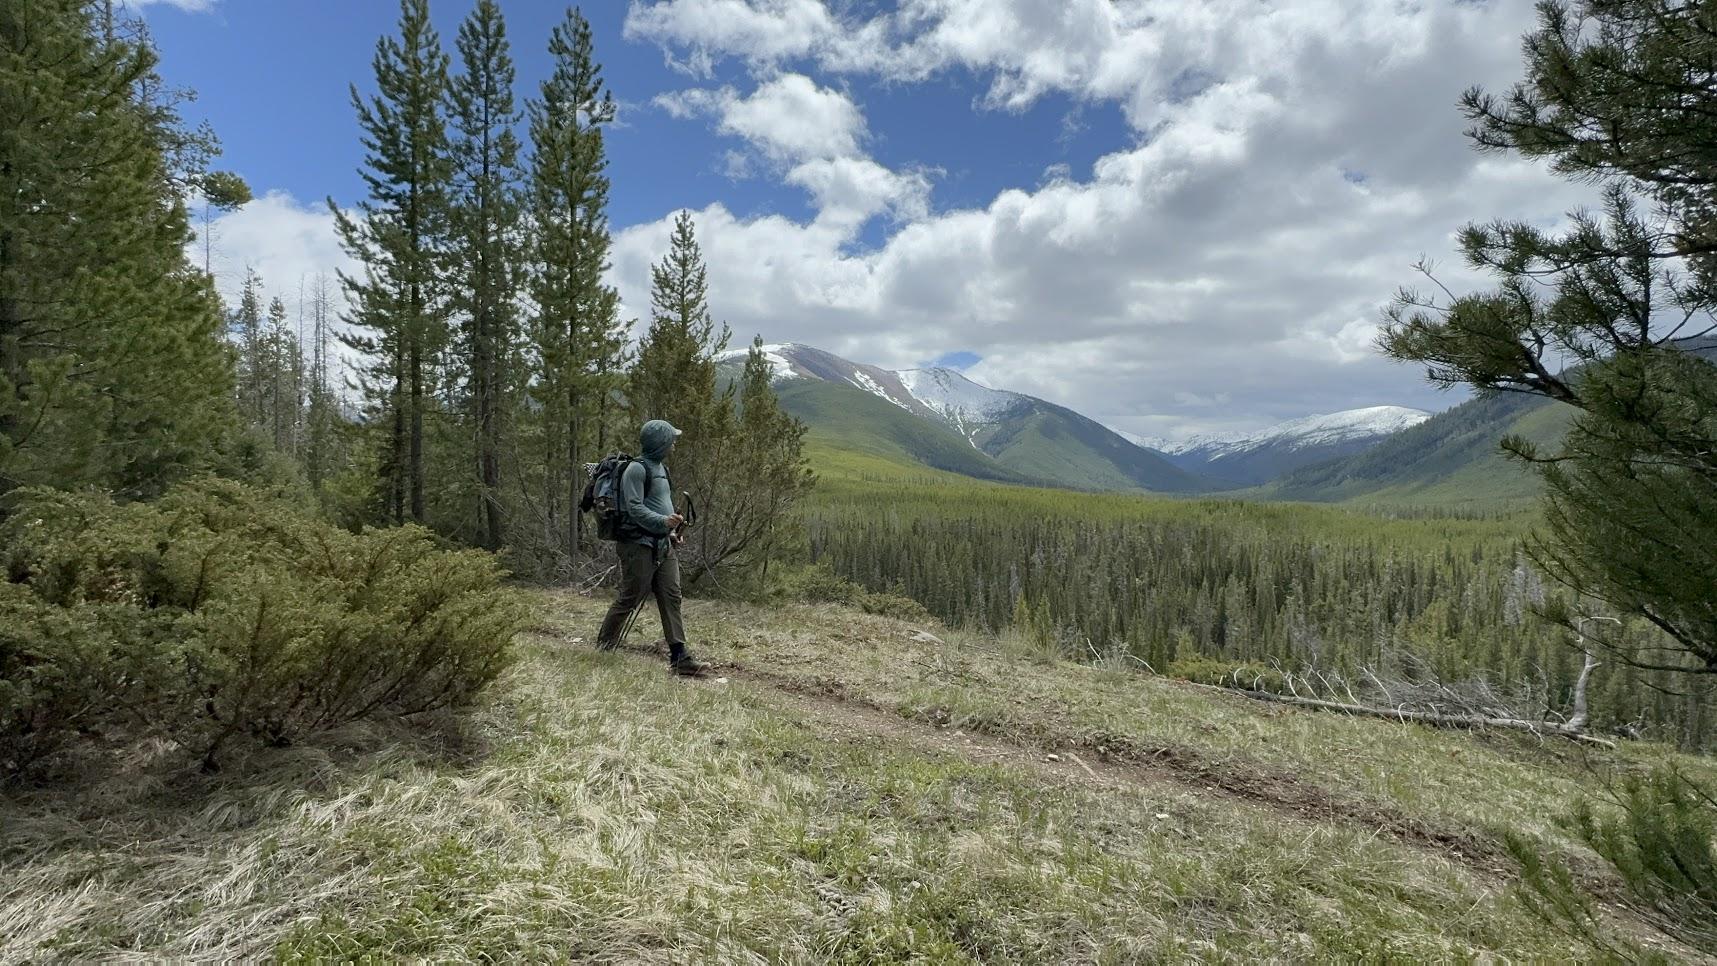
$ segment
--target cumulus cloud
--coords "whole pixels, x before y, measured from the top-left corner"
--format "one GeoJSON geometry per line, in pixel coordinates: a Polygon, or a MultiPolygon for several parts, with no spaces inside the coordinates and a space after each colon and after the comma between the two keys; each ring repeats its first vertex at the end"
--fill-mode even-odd
{"type": "MultiPolygon", "coordinates": [[[[359,265],[342,251],[334,230],[334,218],[324,204],[304,205],[287,192],[271,191],[233,211],[219,214],[212,222],[210,262],[218,290],[230,305],[236,303],[247,269],[258,272],[270,297],[278,295],[290,306],[295,303],[301,278],[308,286],[319,271],[332,280],[336,271],[359,272],[359,265]]],[[[203,264],[205,254],[203,238],[192,240],[187,250],[194,264],[203,264]]]]}
{"type": "MultiPolygon", "coordinates": [[[[773,215],[746,221],[717,204],[699,213],[699,232],[710,258],[713,305],[742,333],[818,344],[865,361],[902,366],[960,347],[977,347],[984,357],[970,372],[990,384],[1039,394],[1143,435],[1242,430],[1309,413],[1388,402],[1433,407],[1440,401],[1415,372],[1380,359],[1371,348],[1380,309],[1422,254],[1443,261],[1455,286],[1480,284],[1455,259],[1454,232],[1465,220],[1511,217],[1548,225],[1592,196],[1519,161],[1477,156],[1463,139],[1455,99],[1471,83],[1503,87],[1519,75],[1518,39],[1533,23],[1529,0],[1454,4],[1357,4],[1320,0],[1065,0],[909,0],[867,19],[842,18],[815,0],[669,0],[630,8],[628,35],[655,41],[676,56],[741,60],[763,76],[808,63],[825,74],[864,73],[906,84],[941,71],[970,70],[985,85],[980,107],[1017,110],[1049,92],[1119,106],[1134,133],[1079,178],[1064,168],[970,209],[934,211],[928,184],[838,150],[787,177],[813,194],[820,214],[803,223],[773,215]],[[858,254],[847,249],[852,220],[892,209],[900,222],[879,248],[858,254]]],[[[667,219],[621,232],[614,271],[623,291],[642,292],[649,253],[662,250],[667,219]]],[[[727,110],[706,110],[726,126],[727,110]]]]}
{"type": "Polygon", "coordinates": [[[660,95],[653,102],[672,116],[683,119],[710,118],[719,132],[742,139],[752,149],[750,153],[729,151],[722,159],[724,173],[736,179],[771,172],[808,192],[821,222],[851,234],[872,218],[885,212],[897,221],[921,218],[929,214],[930,178],[927,170],[893,171],[865,155],[863,148],[869,129],[860,107],[844,92],[819,86],[804,74],[786,73],[764,82],[746,96],[732,88],[683,90],[660,95]]]}
{"type": "Polygon", "coordinates": [[[810,159],[855,156],[867,132],[862,112],[845,93],[817,86],[811,79],[800,74],[785,74],[763,84],[748,96],[741,96],[731,87],[714,90],[694,89],[657,96],[655,103],[676,117],[712,116],[721,132],[743,138],[771,159],[782,162],[810,159]]]}

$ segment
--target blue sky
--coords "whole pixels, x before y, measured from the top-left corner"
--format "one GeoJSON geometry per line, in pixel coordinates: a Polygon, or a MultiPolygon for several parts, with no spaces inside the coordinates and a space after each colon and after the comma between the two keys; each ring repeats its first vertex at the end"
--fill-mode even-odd
{"type": "MultiPolygon", "coordinates": [[[[349,84],[373,92],[371,63],[377,36],[396,31],[398,7],[384,0],[228,0],[205,9],[158,2],[143,8],[170,82],[198,92],[186,116],[211,122],[225,149],[221,164],[246,176],[258,194],[281,189],[300,199],[331,197],[345,206],[361,197],[359,131],[350,105],[349,84]]],[[[942,168],[936,200],[945,206],[982,205],[1006,187],[1035,184],[1054,163],[1086,172],[1097,157],[1126,136],[1114,108],[1082,108],[1063,95],[1049,98],[1016,115],[972,110],[972,103],[982,87],[957,75],[910,87],[866,78],[847,81],[851,96],[869,108],[873,158],[891,167],[926,165],[942,168]]],[[[814,213],[804,193],[765,176],[731,178],[721,161],[734,142],[703,125],[677,120],[649,103],[654,96],[687,88],[688,76],[669,67],[656,44],[624,38],[625,4],[599,1],[581,7],[592,24],[606,80],[623,107],[623,122],[608,142],[614,177],[610,218],[621,227],[659,218],[664,209],[702,207],[718,200],[742,217],[777,212],[806,218],[814,213]]],[[[510,0],[503,6],[519,79],[516,95],[522,104],[552,67],[545,47],[550,31],[565,18],[566,4],[533,0],[510,0]]],[[[440,0],[430,8],[449,52],[468,5],[440,0]]],[[[744,67],[725,63],[704,85],[745,83],[744,67]]],[[[887,227],[879,221],[868,226],[867,243],[879,243],[887,227]]]]}
{"type": "MultiPolygon", "coordinates": [[[[1454,287],[1483,284],[1460,269],[1451,238],[1466,220],[1514,217],[1549,225],[1590,196],[1525,163],[1477,157],[1464,142],[1454,98],[1471,83],[1501,88],[1518,76],[1518,38],[1533,22],[1530,0],[1430,0],[1394,4],[1325,0],[607,0],[585,5],[622,121],[610,134],[615,283],[631,316],[647,308],[648,265],[662,253],[674,211],[692,209],[710,264],[714,310],[742,336],[802,342],[895,368],[949,358],[989,385],[1037,394],[1134,433],[1170,436],[1251,429],[1312,413],[1390,403],[1436,409],[1453,401],[1370,349],[1380,310],[1422,255],[1441,262],[1454,287]]],[[[375,38],[396,28],[397,4],[383,0],[153,0],[140,8],[161,48],[167,80],[199,92],[187,115],[211,123],[226,148],[220,164],[244,175],[260,200],[220,220],[213,234],[222,287],[231,289],[247,263],[290,298],[302,276],[343,266],[322,199],[357,200],[361,154],[347,85],[368,91],[375,38]]],[[[546,38],[566,7],[536,0],[503,0],[524,100],[547,71],[546,38]]],[[[433,0],[432,10],[449,51],[466,3],[433,0]]]]}

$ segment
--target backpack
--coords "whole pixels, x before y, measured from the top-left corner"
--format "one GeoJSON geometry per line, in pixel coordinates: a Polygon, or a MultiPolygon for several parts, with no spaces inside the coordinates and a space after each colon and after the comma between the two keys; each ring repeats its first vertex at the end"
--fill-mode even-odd
{"type": "Polygon", "coordinates": [[[585,464],[590,477],[579,504],[581,512],[595,512],[597,519],[597,535],[601,540],[616,541],[626,538],[632,530],[630,517],[621,494],[621,481],[625,470],[636,458],[624,453],[614,453],[593,464],[585,464]]]}

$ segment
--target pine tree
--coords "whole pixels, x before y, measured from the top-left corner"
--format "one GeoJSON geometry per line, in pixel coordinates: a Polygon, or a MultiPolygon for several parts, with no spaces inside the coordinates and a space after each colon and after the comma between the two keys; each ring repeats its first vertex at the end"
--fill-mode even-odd
{"type": "MultiPolygon", "coordinates": [[[[639,343],[628,394],[634,416],[639,419],[662,418],[686,432],[676,452],[683,454],[703,438],[719,436],[711,422],[720,419],[731,408],[726,394],[718,393],[716,357],[727,347],[731,334],[725,324],[718,329],[709,310],[707,272],[690,213],[683,211],[676,217],[668,254],[652,268],[651,325],[639,343]]],[[[688,462],[682,454],[679,463],[688,462]]]]}
{"type": "Polygon", "coordinates": [[[614,120],[614,103],[595,60],[590,24],[575,7],[550,36],[553,71],[528,106],[533,153],[529,179],[532,272],[528,289],[535,306],[529,332],[535,369],[532,389],[541,423],[539,445],[546,530],[570,563],[581,558],[580,520],[575,506],[584,482],[582,465],[588,441],[595,437],[620,370],[626,330],[618,318],[618,293],[603,283],[611,242],[606,211],[609,189],[603,128],[614,120]]]}
{"type": "MultiPolygon", "coordinates": [[[[1474,88],[1462,101],[1477,145],[1485,150],[1546,159],[1564,176],[1603,183],[1604,214],[1577,213],[1572,228],[1559,236],[1525,224],[1471,225],[1460,233],[1468,263],[1497,277],[1497,289],[1442,302],[1404,291],[1391,311],[1379,345],[1396,358],[1426,364],[1432,382],[1470,385],[1483,393],[1524,392],[1559,400],[1579,410],[1565,444],[1549,455],[1518,439],[1506,446],[1540,470],[1547,486],[1549,534],[1534,547],[1541,567],[1615,611],[1650,621],[1685,653],[1666,660],[1661,651],[1611,647],[1619,659],[1639,665],[1717,673],[1717,617],[1711,579],[1717,564],[1717,367],[1694,353],[1712,354],[1717,306],[1717,161],[1708,149],[1717,135],[1717,94],[1707,80],[1717,47],[1710,11],[1701,5],[1613,0],[1587,0],[1576,5],[1542,3],[1539,28],[1525,42],[1527,80],[1501,99],[1474,88]],[[1642,197],[1655,208],[1650,217],[1639,210],[1642,197]]],[[[1578,615],[1552,614],[1570,624],[1578,615]]]]}
{"type": "Polygon", "coordinates": [[[514,71],[501,12],[494,0],[480,0],[461,27],[457,40],[463,72],[450,87],[450,112],[455,132],[452,145],[455,174],[452,201],[452,223],[455,238],[453,304],[462,317],[460,354],[466,380],[466,414],[474,430],[476,473],[481,486],[477,510],[477,543],[494,550],[503,542],[501,490],[501,437],[517,377],[515,361],[518,323],[515,307],[521,261],[518,141],[512,130],[519,118],[512,94],[514,71]]]}
{"type": "Polygon", "coordinates": [[[815,482],[802,449],[807,427],[782,410],[772,385],[773,371],[760,338],[755,338],[739,378],[736,415],[732,409],[733,393],[724,393],[718,404],[719,419],[711,420],[708,483],[705,487],[707,510],[692,531],[691,553],[686,554],[689,584],[724,568],[766,574],[767,565],[797,534],[794,511],[815,482]]]}
{"type": "MultiPolygon", "coordinates": [[[[634,423],[661,418],[683,431],[672,460],[676,485],[694,494],[707,494],[727,481],[722,471],[723,459],[734,456],[732,388],[718,386],[716,357],[725,349],[731,334],[725,325],[718,328],[709,310],[707,272],[689,211],[677,215],[668,253],[652,269],[652,322],[640,341],[626,391],[634,423]]],[[[706,526],[696,531],[691,548],[683,556],[694,581],[720,527],[706,526]]]]}
{"type": "Polygon", "coordinates": [[[265,430],[277,453],[294,457],[298,456],[299,427],[303,403],[299,391],[303,378],[303,361],[301,347],[297,334],[288,322],[286,307],[278,296],[271,300],[262,354],[265,418],[261,426],[265,430]]]}
{"type": "Polygon", "coordinates": [[[231,357],[222,340],[220,307],[206,274],[191,267],[184,252],[191,235],[182,190],[204,172],[212,143],[183,129],[154,72],[156,57],[145,41],[108,33],[95,8],[81,0],[34,0],[0,5],[0,189],[0,492],[25,484],[100,485],[132,498],[154,494],[178,477],[208,465],[233,423],[231,357]]]}
{"type": "Polygon", "coordinates": [[[358,381],[378,425],[387,427],[382,468],[386,512],[395,520],[425,521],[425,416],[435,402],[434,363],[447,341],[445,307],[441,289],[451,165],[442,108],[448,85],[448,58],[430,21],[427,0],[401,0],[400,36],[379,38],[373,62],[379,94],[367,102],[353,85],[351,95],[368,152],[362,174],[370,196],[358,205],[358,218],[329,201],[343,248],[365,265],[362,277],[340,276],[353,311],[346,321],[358,332],[341,337],[369,360],[358,381]]]}

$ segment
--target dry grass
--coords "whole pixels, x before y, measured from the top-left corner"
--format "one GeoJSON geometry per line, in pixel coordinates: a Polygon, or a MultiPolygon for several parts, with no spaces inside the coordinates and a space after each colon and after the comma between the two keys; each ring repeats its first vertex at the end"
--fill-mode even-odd
{"type": "MultiPolygon", "coordinates": [[[[1498,879],[1425,849],[1399,844],[1352,823],[1314,821],[1172,782],[1106,788],[968,754],[863,719],[825,720],[759,680],[689,684],[636,655],[594,655],[567,640],[587,633],[601,602],[558,597],[556,618],[450,746],[436,731],[362,729],[232,766],[221,779],[166,778],[145,760],[103,786],[17,792],[0,801],[0,961],[185,957],[536,959],[757,962],[1250,960],[1568,958],[1579,949],[1519,911],[1498,879]]],[[[787,677],[833,677],[915,715],[964,695],[979,711],[1040,730],[1084,725],[1084,698],[1119,716],[1131,685],[1137,719],[1162,700],[1160,684],[1004,657],[973,666],[967,645],[906,644],[902,626],[856,614],[697,606],[693,626],[712,635],[709,652],[787,677]]],[[[1255,727],[1301,757],[1320,754],[1284,718],[1258,712],[1255,727]]],[[[1237,745],[1242,709],[1204,700],[1223,737],[1237,745]]],[[[1530,767],[1468,740],[1467,753],[1515,770],[1530,767]]],[[[1155,727],[1204,734],[1193,721],[1155,727]]]]}

